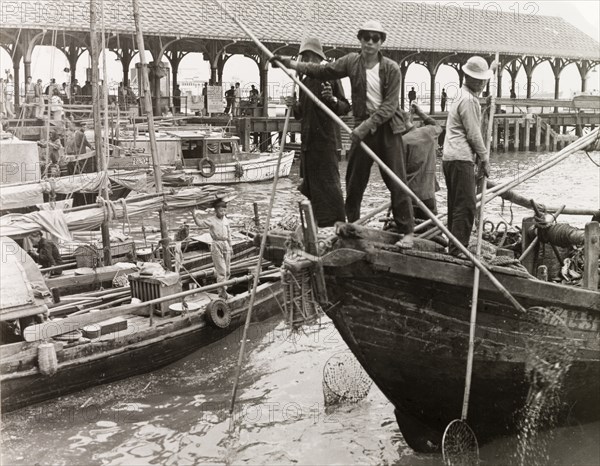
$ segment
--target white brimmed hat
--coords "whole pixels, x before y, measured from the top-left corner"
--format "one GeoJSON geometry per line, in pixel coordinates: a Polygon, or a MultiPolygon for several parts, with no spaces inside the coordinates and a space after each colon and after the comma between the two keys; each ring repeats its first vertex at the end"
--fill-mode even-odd
{"type": "Polygon", "coordinates": [[[361,32],[365,31],[376,32],[380,33],[384,41],[387,35],[387,34],[384,30],[381,23],[379,21],[375,20],[368,20],[362,25],[358,32],[359,37],[361,33],[361,32]]]}
{"type": "Polygon", "coordinates": [[[489,67],[487,61],[483,58],[479,56],[471,56],[467,61],[462,67],[463,72],[473,78],[481,80],[489,80],[493,75],[493,71],[489,67]]]}
{"type": "Polygon", "coordinates": [[[323,49],[320,43],[319,39],[312,37],[308,37],[303,41],[299,51],[299,55],[306,51],[310,51],[314,53],[323,59],[326,59],[323,49]]]}

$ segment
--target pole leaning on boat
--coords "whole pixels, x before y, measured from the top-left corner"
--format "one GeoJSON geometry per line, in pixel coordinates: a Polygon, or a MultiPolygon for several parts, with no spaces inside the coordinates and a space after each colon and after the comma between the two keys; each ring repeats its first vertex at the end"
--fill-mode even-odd
{"type": "MultiPolygon", "coordinates": [[[[132,0],[137,42],[142,72],[142,84],[141,88],[143,92],[144,102],[144,108],[148,123],[148,131],[156,191],[158,193],[162,193],[162,179],[158,157],[158,152],[154,125],[152,101],[150,91],[149,82],[148,67],[146,62],[144,41],[139,8],[139,0],[132,0]]],[[[161,236],[161,240],[163,248],[163,257],[166,270],[171,270],[171,256],[169,248],[169,238],[164,209],[164,204],[159,213],[161,236]]]]}
{"type": "MultiPolygon", "coordinates": [[[[498,280],[489,269],[470,252],[448,229],[417,196],[363,141],[360,146],[373,160],[379,167],[384,172],[389,176],[391,180],[399,186],[412,200],[457,247],[460,251],[464,253],[469,259],[490,281],[503,296],[508,301],[519,311],[525,313],[525,309],[508,291],[498,280]]],[[[278,60],[275,60],[280,69],[294,81],[316,105],[321,110],[325,113],[348,134],[352,134],[352,129],[343,121],[326,105],[308,89],[309,88],[278,60]]],[[[234,23],[238,25],[269,59],[274,59],[274,55],[249,29],[218,0],[213,0],[221,9],[234,23]]]]}
{"type": "MultiPolygon", "coordinates": [[[[462,411],[461,418],[453,421],[447,427],[443,435],[442,450],[444,463],[448,465],[461,464],[478,464],[479,460],[478,442],[474,433],[466,422],[468,410],[473,367],[474,347],[480,276],[480,269],[474,268],[474,274],[470,318],[467,363],[462,411]]],[[[481,252],[487,186],[486,177],[480,160],[480,180],[481,200],[478,218],[477,230],[476,257],[480,258],[481,252]]],[[[489,115],[485,138],[486,150],[489,156],[491,145],[492,130],[495,111],[495,96],[490,94],[489,115]]],[[[497,68],[499,64],[499,53],[496,53],[493,68],[497,86],[497,68]]]]}

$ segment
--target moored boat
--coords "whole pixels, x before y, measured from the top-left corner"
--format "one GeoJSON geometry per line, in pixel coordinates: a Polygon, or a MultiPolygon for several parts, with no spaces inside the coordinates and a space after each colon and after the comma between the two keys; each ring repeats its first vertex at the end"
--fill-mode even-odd
{"type": "MultiPolygon", "coordinates": [[[[6,412],[82,389],[155,370],[179,359],[229,334],[244,322],[250,301],[247,283],[252,277],[248,275],[230,280],[229,291],[233,296],[225,301],[213,293],[219,285],[212,285],[182,292],[179,274],[167,273],[160,277],[142,275],[130,276],[132,293],[141,303],[75,313],[64,318],[31,325],[22,330],[23,341],[2,344],[0,367],[1,409],[6,412]]],[[[29,318],[44,313],[50,303],[48,290],[34,298],[33,291],[25,282],[25,274],[12,274],[14,280],[22,284],[24,299],[3,300],[0,317],[4,330],[10,331],[12,320],[29,318]]],[[[280,287],[278,271],[262,274],[254,305],[253,321],[262,320],[279,312],[280,287]]],[[[12,255],[15,269],[22,271],[29,266],[42,284],[41,275],[26,253],[13,240],[2,238],[3,250],[15,251],[12,255]]]]}
{"type": "MultiPolygon", "coordinates": [[[[465,363],[468,349],[470,305],[473,283],[473,267],[471,263],[442,253],[432,243],[419,241],[415,249],[401,252],[393,247],[398,235],[346,225],[339,229],[335,249],[323,258],[324,272],[331,306],[326,311],[344,339],[367,372],[394,406],[400,429],[409,446],[418,451],[434,451],[440,448],[444,429],[454,419],[460,418],[465,380],[465,363]]],[[[468,421],[480,442],[519,430],[519,419],[531,388],[531,358],[545,356],[531,355],[531,308],[540,306],[549,309],[544,327],[550,330],[539,337],[541,345],[556,353],[571,352],[572,359],[561,388],[556,424],[600,420],[600,292],[538,280],[525,271],[507,267],[491,266],[494,276],[529,311],[526,316],[516,310],[486,277],[481,279],[468,421]]]]}
{"type": "MultiPolygon", "coordinates": [[[[241,150],[238,137],[229,135],[221,131],[207,130],[191,130],[178,129],[156,134],[159,157],[159,164],[164,168],[170,167],[172,175],[179,174],[191,179],[191,185],[228,184],[273,180],[277,164],[278,154],[271,152],[250,152],[241,150]]],[[[120,158],[113,154],[109,162],[109,169],[129,169],[150,167],[150,142],[148,136],[141,136],[134,139],[120,141],[120,158]]],[[[282,155],[278,176],[285,177],[289,175],[294,157],[294,151],[286,151],[282,155]]]]}

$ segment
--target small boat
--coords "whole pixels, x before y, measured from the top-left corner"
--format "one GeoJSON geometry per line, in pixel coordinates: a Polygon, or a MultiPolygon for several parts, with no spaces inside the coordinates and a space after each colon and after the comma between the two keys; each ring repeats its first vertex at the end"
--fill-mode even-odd
{"type": "MultiPolygon", "coordinates": [[[[394,245],[399,236],[392,233],[347,224],[338,228],[335,249],[323,257],[324,275],[331,306],[326,311],[347,344],[370,376],[394,406],[399,427],[409,446],[418,451],[440,451],[444,430],[451,421],[461,417],[469,336],[470,303],[473,286],[473,268],[472,263],[446,255],[431,242],[418,240],[413,250],[400,251],[394,245]]],[[[523,270],[508,267],[490,266],[496,278],[528,311],[526,316],[515,309],[488,280],[482,276],[479,293],[475,348],[468,421],[481,443],[502,435],[515,433],[519,428],[518,413],[522,411],[531,388],[532,337],[529,328],[545,328],[547,333],[539,335],[539,343],[557,353],[572,352],[572,361],[563,381],[556,420],[557,424],[600,420],[600,292],[538,280],[523,270]],[[537,305],[550,310],[545,322],[532,321],[531,308],[537,305]]],[[[538,360],[547,363],[541,355],[538,360]]]]}
{"type": "MultiPolygon", "coordinates": [[[[279,154],[270,152],[249,152],[241,150],[239,138],[220,131],[210,130],[181,130],[158,132],[156,138],[159,156],[159,163],[163,168],[170,167],[169,174],[190,177],[192,185],[217,184],[227,184],[265,181],[274,178],[279,154]]],[[[151,167],[150,146],[149,136],[145,135],[135,139],[121,140],[119,150],[110,157],[109,169],[135,169],[151,167]]],[[[282,155],[278,176],[285,177],[289,175],[294,158],[294,151],[286,151],[282,155]]]]}
{"type": "MultiPolygon", "coordinates": [[[[64,318],[35,324],[27,327],[21,332],[24,340],[7,343],[5,336],[15,334],[12,322],[16,319],[32,319],[44,312],[50,303],[48,290],[35,263],[12,239],[1,237],[2,251],[15,251],[2,268],[2,303],[0,309],[0,322],[3,334],[2,355],[0,366],[1,407],[6,412],[76,391],[151,371],[169,364],[229,334],[245,321],[250,299],[247,282],[253,278],[249,275],[230,280],[228,291],[233,296],[227,300],[219,299],[215,293],[217,284],[182,292],[179,274],[166,272],[163,277],[145,276],[141,273],[130,277],[132,295],[143,302],[69,315],[64,318]],[[9,276],[12,284],[10,290],[4,286],[9,276]]],[[[279,270],[262,273],[256,293],[253,321],[262,320],[279,312],[281,294],[279,270]]]]}

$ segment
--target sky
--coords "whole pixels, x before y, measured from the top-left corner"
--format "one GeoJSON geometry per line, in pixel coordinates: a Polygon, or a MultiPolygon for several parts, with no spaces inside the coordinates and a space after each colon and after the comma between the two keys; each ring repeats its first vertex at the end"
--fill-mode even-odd
{"type": "MultiPolygon", "coordinates": [[[[513,11],[517,7],[524,11],[531,11],[535,8],[536,14],[561,17],[600,42],[600,4],[599,0],[577,1],[512,1],[493,2],[500,5],[503,11],[513,11]]],[[[45,83],[53,76],[59,82],[68,81],[68,74],[62,70],[69,65],[62,53],[50,47],[35,47],[32,62],[32,74],[36,80],[39,76],[45,83]]],[[[224,69],[223,80],[225,85],[238,81],[242,83],[242,88],[249,88],[250,84],[258,84],[259,74],[257,65],[251,60],[245,57],[235,56],[228,61],[224,69]]],[[[210,71],[208,62],[202,60],[199,54],[190,54],[182,60],[179,70],[179,80],[196,78],[202,81],[208,80],[210,71]]],[[[425,68],[419,65],[412,65],[408,71],[405,84],[408,87],[415,87],[419,95],[428,95],[429,75],[425,68]]],[[[541,94],[554,92],[554,78],[548,63],[544,63],[538,67],[534,73],[534,93],[541,94]]],[[[561,89],[563,98],[569,98],[581,89],[581,78],[575,66],[571,65],[561,73],[561,89]]],[[[288,94],[292,88],[291,80],[280,70],[269,70],[270,91],[271,95],[288,94]]],[[[438,90],[442,88],[457,89],[458,77],[455,70],[443,65],[436,76],[438,90]]],[[[108,53],[106,58],[109,80],[118,84],[122,76],[121,66],[113,53],[108,53]]],[[[77,77],[81,83],[85,80],[85,69],[88,65],[89,57],[86,52],[78,62],[77,77]]],[[[589,91],[600,89],[600,73],[597,69],[590,77],[587,87],[589,91]]],[[[526,81],[525,74],[522,70],[517,77],[517,93],[519,97],[524,96],[526,81]]],[[[453,2],[435,0],[442,4],[456,4],[467,7],[471,5],[482,7],[490,2],[457,1],[453,2]]],[[[4,69],[12,67],[9,55],[0,48],[0,67],[4,69]]],[[[504,73],[503,89],[507,94],[510,88],[510,78],[508,73],[504,73]]],[[[139,60],[134,58],[131,67],[139,60]]]]}

